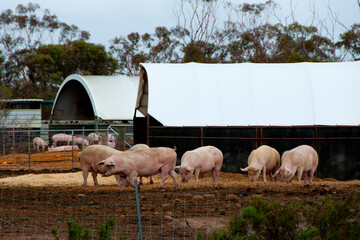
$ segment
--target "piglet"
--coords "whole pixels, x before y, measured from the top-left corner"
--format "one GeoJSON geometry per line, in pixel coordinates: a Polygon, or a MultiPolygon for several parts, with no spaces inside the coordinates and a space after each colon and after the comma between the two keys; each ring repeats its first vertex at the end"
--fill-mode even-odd
{"type": "Polygon", "coordinates": [[[276,172],[274,176],[280,173],[282,182],[290,182],[294,176],[297,172],[297,179],[299,183],[301,180],[301,176],[304,175],[304,182],[307,183],[307,176],[309,173],[309,182],[312,183],[312,179],[318,165],[318,155],[316,151],[310,146],[306,145],[301,145],[297,147],[283,153],[281,160],[282,163],[280,168],[276,172]]]}
{"type": "Polygon", "coordinates": [[[262,171],[263,175],[263,181],[266,182],[266,174],[269,174],[271,182],[273,179],[273,174],[279,169],[280,165],[280,155],[277,150],[271,147],[266,145],[262,145],[256,149],[251,152],[248,158],[248,166],[245,168],[241,168],[242,171],[248,171],[249,182],[256,182],[262,171]]]}
{"type": "Polygon", "coordinates": [[[217,182],[219,178],[220,170],[222,166],[223,160],[223,155],[221,151],[217,148],[213,146],[203,146],[191,151],[188,151],[184,153],[181,159],[181,165],[176,167],[175,169],[179,170],[181,177],[182,182],[186,182],[190,179],[193,174],[195,175],[195,182],[198,182],[199,173],[200,174],[211,172],[213,182],[217,182]]]}

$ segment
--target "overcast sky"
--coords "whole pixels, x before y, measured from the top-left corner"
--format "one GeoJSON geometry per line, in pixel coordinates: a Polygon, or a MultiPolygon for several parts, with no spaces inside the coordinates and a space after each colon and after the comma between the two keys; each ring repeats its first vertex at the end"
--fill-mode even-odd
{"type": "MultiPolygon", "coordinates": [[[[49,9],[51,13],[57,15],[60,21],[78,26],[81,30],[85,30],[89,31],[91,35],[90,42],[102,44],[108,46],[111,39],[120,36],[125,36],[132,32],[147,33],[153,33],[155,28],[159,26],[174,27],[176,23],[174,15],[174,10],[180,0],[100,0],[102,1],[81,0],[0,0],[0,6],[1,12],[7,9],[14,9],[20,3],[27,5],[29,2],[38,3],[42,10],[49,9]]],[[[293,8],[295,8],[295,18],[299,21],[306,21],[309,17],[309,1],[316,2],[316,10],[319,16],[323,15],[327,12],[327,7],[329,3],[333,11],[344,24],[349,27],[355,23],[360,23],[360,9],[358,0],[293,0],[293,8]]],[[[283,16],[290,14],[290,0],[275,0],[281,7],[283,16]]],[[[235,3],[254,3],[265,2],[260,0],[231,0],[235,3]]]]}

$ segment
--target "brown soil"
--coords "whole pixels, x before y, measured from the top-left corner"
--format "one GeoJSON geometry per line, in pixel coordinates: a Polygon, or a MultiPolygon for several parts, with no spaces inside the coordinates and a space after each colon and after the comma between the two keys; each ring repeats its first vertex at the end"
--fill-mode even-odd
{"type": "MultiPolygon", "coordinates": [[[[34,162],[30,171],[26,169],[26,157],[13,156],[0,159],[0,188],[1,200],[0,239],[7,239],[47,239],[52,238],[51,229],[56,228],[61,230],[60,234],[63,239],[66,232],[66,220],[72,217],[96,231],[99,225],[111,216],[115,216],[117,221],[116,236],[127,236],[129,240],[138,238],[134,188],[128,185],[122,193],[113,177],[104,178],[98,176],[100,186],[93,186],[91,174],[88,178],[88,187],[82,187],[83,178],[77,161],[73,164],[71,160],[64,161],[53,161],[57,155],[60,160],[64,154],[71,159],[71,153],[44,153],[40,154],[42,161],[48,158],[48,162],[34,162]],[[64,172],[72,168],[72,172],[64,172]]],[[[310,203],[325,195],[331,195],[337,198],[342,198],[353,193],[360,196],[360,180],[342,181],[315,178],[312,184],[299,183],[295,180],[291,183],[271,182],[263,183],[260,179],[255,183],[249,183],[246,175],[221,172],[219,183],[213,183],[209,174],[204,175],[196,184],[193,179],[188,183],[181,183],[178,176],[179,186],[175,189],[172,178],[168,177],[163,188],[159,189],[160,175],[154,177],[155,184],[149,184],[148,179],[144,178],[144,184],[139,188],[144,239],[160,238],[164,239],[168,238],[175,239],[182,238],[193,239],[197,231],[203,231],[208,233],[214,229],[225,226],[228,218],[238,214],[241,208],[245,206],[254,195],[259,195],[286,203],[290,201],[310,203]]]]}

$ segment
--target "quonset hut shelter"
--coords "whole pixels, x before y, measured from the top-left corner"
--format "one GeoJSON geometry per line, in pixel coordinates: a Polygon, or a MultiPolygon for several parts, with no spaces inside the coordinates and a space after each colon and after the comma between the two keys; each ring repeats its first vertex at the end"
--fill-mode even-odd
{"type": "Polygon", "coordinates": [[[59,89],[52,109],[50,129],[55,131],[60,129],[64,130],[77,129],[85,129],[80,133],[75,134],[87,134],[95,129],[108,130],[111,125],[110,133],[116,130],[121,135],[121,139],[125,139],[128,135],[132,139],[133,119],[139,83],[139,76],[130,77],[125,75],[107,76],[86,76],[74,74],[68,76],[63,82],[59,89]]]}
{"type": "Polygon", "coordinates": [[[136,112],[141,112],[146,118],[134,118],[135,143],[143,142],[153,146],[177,147],[178,159],[185,151],[205,145],[213,145],[221,149],[224,155],[223,171],[240,172],[239,168],[247,165],[247,157],[253,149],[264,144],[275,147],[281,155],[285,151],[302,144],[312,145],[319,153],[319,164],[317,173],[319,177],[335,178],[340,180],[360,178],[360,107],[360,61],[354,62],[324,63],[260,64],[251,63],[231,64],[200,64],[196,63],[178,64],[141,64],[140,81],[136,105],[136,112]]]}
{"type": "Polygon", "coordinates": [[[60,87],[56,97],[52,111],[52,120],[64,121],[69,120],[91,120],[89,121],[106,120],[110,121],[113,120],[132,121],[136,102],[139,80],[139,76],[131,77],[123,75],[109,76],[85,76],[74,74],[69,76],[65,79],[60,87]]]}

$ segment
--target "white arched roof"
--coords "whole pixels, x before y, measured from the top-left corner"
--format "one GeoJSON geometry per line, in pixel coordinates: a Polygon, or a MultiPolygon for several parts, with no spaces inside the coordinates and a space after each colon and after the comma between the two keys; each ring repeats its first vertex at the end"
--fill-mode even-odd
{"type": "MultiPolygon", "coordinates": [[[[86,76],[74,74],[67,77],[63,82],[58,91],[53,108],[53,113],[59,103],[60,97],[63,93],[73,81],[80,83],[85,90],[89,98],[95,117],[105,120],[132,120],[134,115],[139,81],[139,77],[129,77],[124,75],[108,76],[86,76]]],[[[66,98],[76,97],[72,92],[72,96],[68,94],[66,98]]],[[[81,104],[77,104],[76,108],[81,108],[81,104]]],[[[65,106],[63,111],[66,111],[65,106]]],[[[69,106],[70,109],[73,106],[69,106]]]]}
{"type": "Polygon", "coordinates": [[[141,76],[147,76],[141,78],[139,93],[141,97],[143,87],[147,91],[143,98],[138,96],[137,107],[143,114],[149,114],[165,126],[252,126],[333,125],[360,125],[360,117],[360,60],[355,62],[321,63],[262,64],[251,63],[231,64],[200,64],[196,63],[178,64],[142,64],[141,76]]]}

